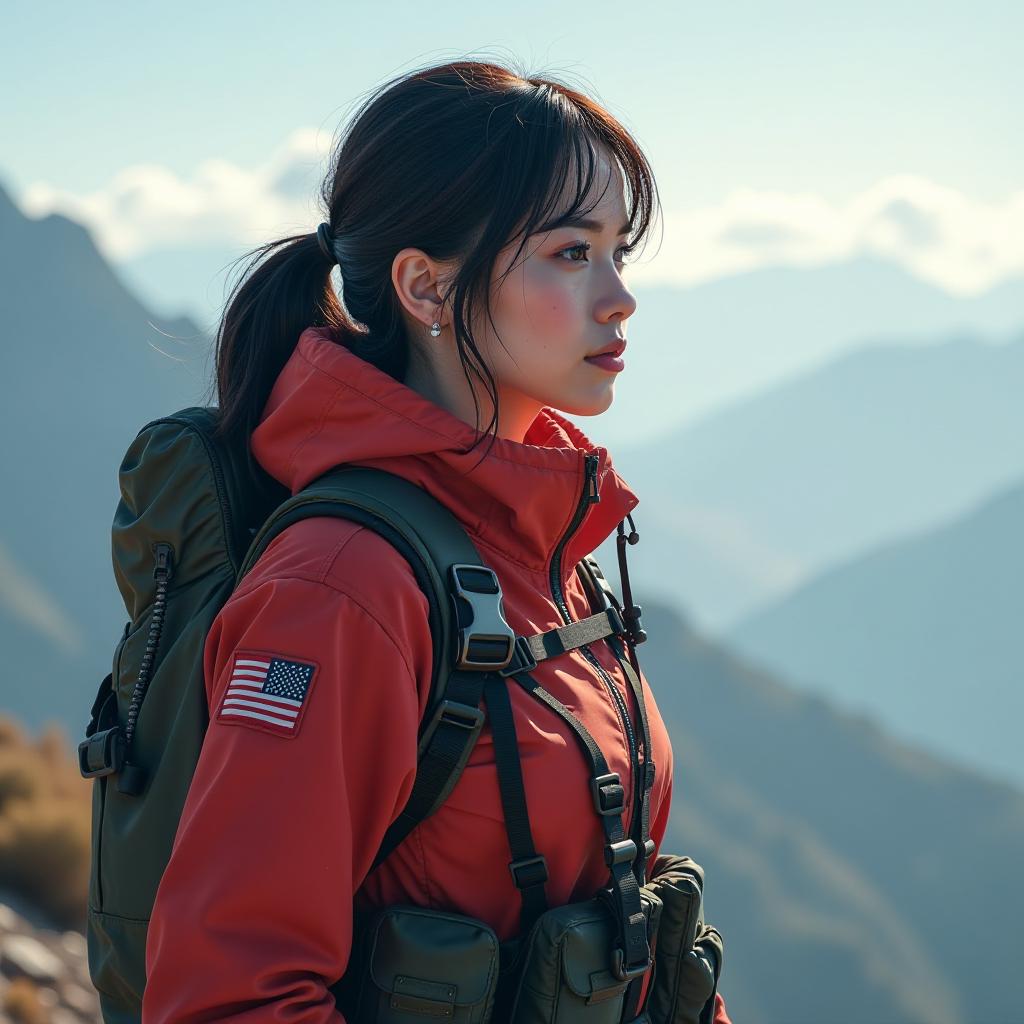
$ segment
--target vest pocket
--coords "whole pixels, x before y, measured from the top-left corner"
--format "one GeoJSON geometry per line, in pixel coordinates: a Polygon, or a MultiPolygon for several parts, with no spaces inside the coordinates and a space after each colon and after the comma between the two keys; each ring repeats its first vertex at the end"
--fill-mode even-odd
{"type": "Polygon", "coordinates": [[[616,978],[610,970],[611,951],[615,941],[615,928],[607,907],[597,899],[550,909],[537,919],[522,951],[522,970],[509,1024],[618,1024],[623,1011],[627,983],[616,978]]]}
{"type": "Polygon", "coordinates": [[[659,870],[644,887],[656,893],[663,903],[655,954],[656,971],[649,991],[647,1005],[652,1017],[667,1024],[709,1024],[714,1012],[714,998],[720,973],[724,945],[717,929],[703,923],[703,869],[690,858],[676,855],[667,855],[658,858],[659,870]]]}
{"type": "Polygon", "coordinates": [[[491,1019],[499,969],[499,943],[493,930],[481,921],[460,915],[410,906],[392,906],[377,912],[370,921],[363,947],[363,963],[356,965],[357,1003],[353,1019],[365,1024],[407,1024],[427,1018],[471,1024],[487,1024],[491,1019]]]}

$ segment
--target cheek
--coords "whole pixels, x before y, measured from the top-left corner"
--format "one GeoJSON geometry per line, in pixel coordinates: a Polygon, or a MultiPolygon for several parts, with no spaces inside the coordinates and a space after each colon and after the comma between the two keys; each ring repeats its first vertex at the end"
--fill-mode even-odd
{"type": "Polygon", "coordinates": [[[566,332],[574,330],[578,321],[579,315],[574,296],[571,291],[554,283],[550,283],[537,289],[534,296],[533,309],[533,320],[545,334],[564,337],[566,332]]]}
{"type": "Polygon", "coordinates": [[[576,326],[579,316],[577,297],[569,282],[569,275],[560,272],[558,267],[543,267],[526,276],[524,283],[524,315],[535,331],[541,333],[551,339],[576,326]]]}

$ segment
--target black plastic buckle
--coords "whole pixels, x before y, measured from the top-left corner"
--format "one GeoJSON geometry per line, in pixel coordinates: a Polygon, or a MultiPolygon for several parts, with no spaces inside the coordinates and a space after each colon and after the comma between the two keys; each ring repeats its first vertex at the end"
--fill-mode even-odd
{"type": "Polygon", "coordinates": [[[649,957],[643,964],[632,967],[628,967],[625,963],[625,956],[622,949],[617,948],[612,951],[612,970],[617,979],[621,981],[628,981],[643,975],[651,968],[651,960],[649,957]]]}
{"type": "Polygon", "coordinates": [[[600,816],[612,816],[622,814],[625,806],[625,793],[618,773],[611,773],[590,779],[590,782],[595,809],[600,816]],[[612,806],[605,800],[610,801],[617,798],[617,804],[612,806]],[[607,791],[618,788],[618,794],[607,791]]]}
{"type": "Polygon", "coordinates": [[[507,667],[498,671],[502,677],[520,673],[530,672],[537,668],[538,664],[532,653],[526,638],[518,635],[515,638],[515,648],[512,658],[507,667]]]}
{"type": "Polygon", "coordinates": [[[125,741],[120,726],[116,726],[94,734],[79,743],[78,748],[79,767],[82,777],[91,778],[113,774],[121,770],[124,762],[125,741]]]}
{"type": "Polygon", "coordinates": [[[629,839],[607,844],[603,847],[606,866],[611,867],[626,863],[631,863],[635,860],[638,850],[634,841],[629,839]]]}
{"type": "MultiPolygon", "coordinates": [[[[474,707],[446,699],[441,701],[427,726],[419,745],[420,755],[428,747],[438,727],[443,723],[466,729],[477,735],[482,728],[485,716],[484,712],[478,707],[474,707]]],[[[471,742],[467,748],[473,747],[471,742]]]]}
{"type": "Polygon", "coordinates": [[[609,605],[605,610],[613,630],[613,634],[619,637],[628,637],[628,632],[625,623],[618,609],[613,605],[609,605]]]}
{"type": "Polygon", "coordinates": [[[509,866],[515,885],[520,890],[533,885],[547,883],[549,876],[546,861],[543,855],[511,862],[509,866]],[[521,876],[521,872],[527,873],[521,876]]]}
{"type": "Polygon", "coordinates": [[[515,634],[504,619],[501,592],[496,574],[486,566],[466,564],[453,564],[449,569],[449,582],[455,615],[457,637],[456,668],[461,670],[493,672],[506,668],[515,651],[515,634]],[[465,624],[463,609],[468,606],[472,615],[465,624]]]}

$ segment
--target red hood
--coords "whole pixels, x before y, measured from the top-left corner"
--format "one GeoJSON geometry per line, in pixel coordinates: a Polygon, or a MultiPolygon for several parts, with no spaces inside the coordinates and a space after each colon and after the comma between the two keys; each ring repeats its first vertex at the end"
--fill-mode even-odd
{"type": "Polygon", "coordinates": [[[489,455],[478,467],[487,439],[470,452],[476,436],[471,426],[335,342],[328,328],[307,328],[279,376],[252,439],[253,455],[268,473],[295,492],[332,467],[342,463],[376,467],[401,475],[442,501],[473,536],[527,568],[546,573],[555,549],[578,508],[584,487],[585,453],[597,453],[599,501],[591,505],[561,557],[563,586],[580,558],[596,549],[638,503],[638,498],[615,471],[607,448],[592,443],[575,424],[549,407],[542,408],[521,443],[497,437],[489,455]]]}

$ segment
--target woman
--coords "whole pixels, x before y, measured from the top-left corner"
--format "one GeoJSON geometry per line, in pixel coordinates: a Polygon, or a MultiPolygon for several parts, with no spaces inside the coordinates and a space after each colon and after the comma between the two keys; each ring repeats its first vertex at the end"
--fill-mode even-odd
{"type": "MultiPolygon", "coordinates": [[[[621,353],[635,300],[624,280],[624,264],[648,230],[656,190],[646,159],[623,128],[593,101],[559,83],[521,76],[491,63],[461,62],[417,72],[390,83],[361,108],[342,140],[324,196],[329,218],[316,233],[284,239],[232,296],[218,336],[217,375],[222,432],[249,444],[258,465],[294,492],[338,463],[376,466],[415,482],[453,511],[500,582],[509,627],[529,636],[592,614],[575,568],[638,504],[608,456],[562,414],[597,415],[611,405],[619,360],[599,353],[621,353]],[[482,416],[492,437],[477,460],[482,416]],[[344,310],[330,280],[338,262],[344,310]]],[[[328,986],[347,970],[353,950],[355,913],[398,904],[443,909],[485,921],[503,942],[519,932],[521,900],[511,873],[491,732],[486,725],[450,798],[373,871],[373,856],[411,791],[433,659],[426,600],[404,558],[376,533],[344,520],[313,517],[291,526],[275,539],[217,616],[206,642],[204,666],[211,721],[148,929],[143,1023],[213,1021],[343,1021],[328,986]],[[299,680],[290,720],[239,694],[247,673],[278,658],[299,680]]],[[[552,907],[590,898],[609,876],[586,764],[565,721],[518,686],[509,685],[533,837],[547,864],[546,898],[552,907]]],[[[667,826],[672,790],[672,750],[652,695],[644,682],[651,750],[641,750],[637,702],[611,647],[603,640],[543,662],[532,675],[585,724],[625,787],[623,822],[633,821],[640,761],[654,761],[649,830],[657,856],[667,826]]],[[[729,1024],[721,996],[713,1020],[729,1024]]]]}

